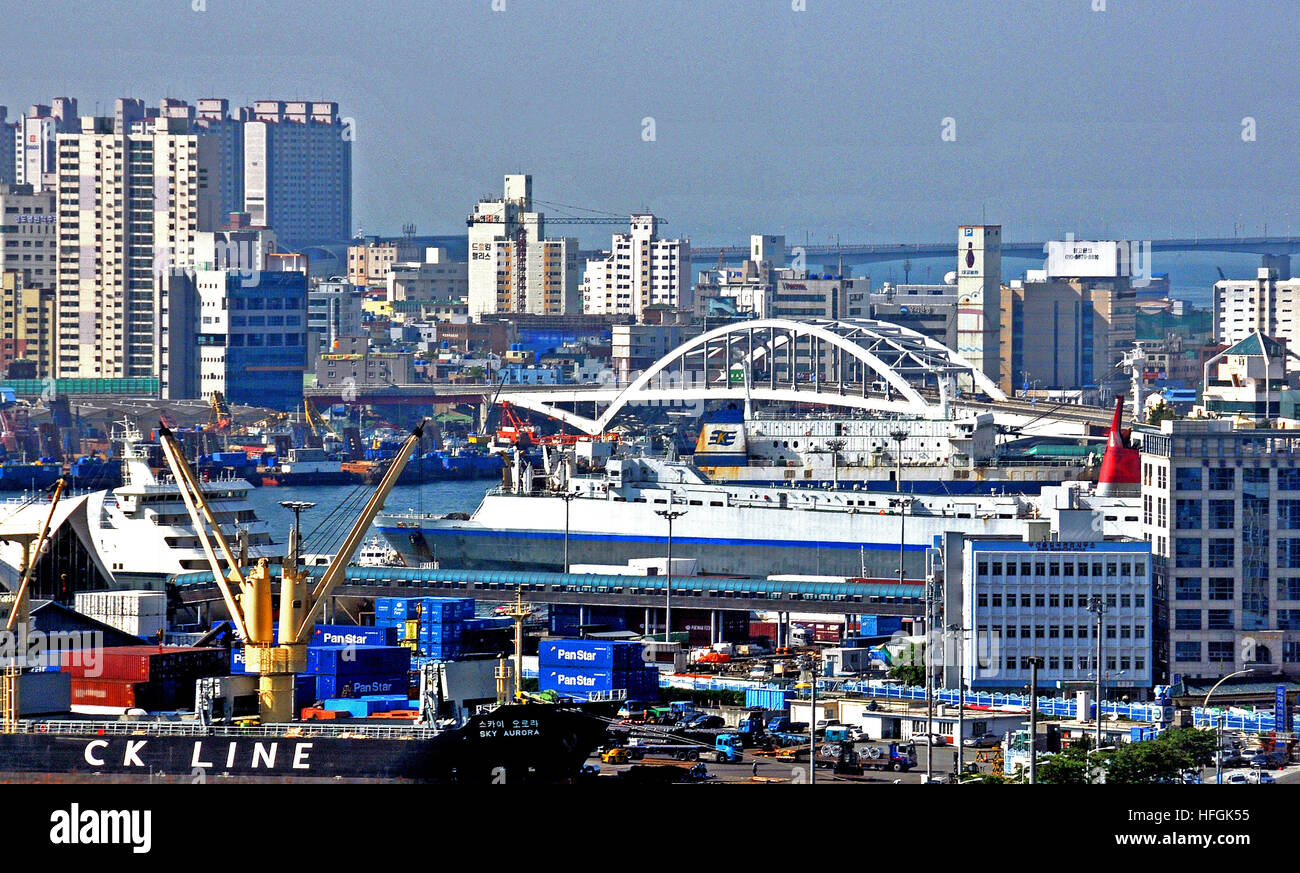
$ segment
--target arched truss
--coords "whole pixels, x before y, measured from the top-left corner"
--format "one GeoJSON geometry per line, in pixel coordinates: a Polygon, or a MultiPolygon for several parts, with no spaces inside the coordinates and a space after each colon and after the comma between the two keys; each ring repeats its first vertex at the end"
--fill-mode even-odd
{"type": "Polygon", "coordinates": [[[994,382],[953,350],[917,332],[892,323],[868,319],[762,319],[732,324],[703,333],[668,352],[621,390],[609,388],[596,398],[591,392],[566,397],[564,391],[501,397],[592,433],[602,432],[626,405],[714,399],[744,399],[813,403],[930,417],[946,415],[946,403],[961,382],[994,400],[1007,399],[994,382]],[[597,402],[606,398],[610,403],[597,418],[588,418],[553,405],[558,402],[597,402]],[[738,365],[740,379],[732,377],[738,365]]]}

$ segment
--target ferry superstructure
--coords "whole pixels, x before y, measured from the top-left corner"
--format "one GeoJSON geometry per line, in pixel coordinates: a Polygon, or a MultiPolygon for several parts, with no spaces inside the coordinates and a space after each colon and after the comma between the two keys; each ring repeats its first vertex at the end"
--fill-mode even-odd
{"type": "Polygon", "coordinates": [[[472,515],[457,513],[442,517],[413,513],[379,514],[375,525],[410,567],[437,558],[443,567],[556,570],[563,566],[566,540],[570,563],[625,563],[633,558],[662,557],[668,550],[668,524],[661,512],[675,511],[673,556],[696,559],[699,573],[756,576],[795,573],[889,578],[899,573],[900,553],[906,578],[925,578],[925,550],[946,532],[1022,537],[1029,522],[1044,519],[1063,532],[1084,524],[1109,536],[1130,535],[1140,527],[1140,497],[1136,495],[1136,465],[1127,461],[1137,453],[1118,430],[1118,409],[1104,469],[1127,478],[1120,488],[1103,474],[1101,483],[1059,482],[1043,486],[1037,494],[923,494],[865,489],[858,483],[836,487],[778,487],[710,481],[694,466],[646,458],[613,459],[597,474],[572,478],[564,465],[538,473],[517,458],[505,485],[488,493],[472,515]]]}
{"type": "MultiPolygon", "coordinates": [[[[177,484],[168,476],[155,474],[148,463],[139,431],[128,425],[122,433],[122,485],[110,491],[93,492],[87,499],[87,522],[95,549],[115,588],[161,588],[171,575],[208,568],[208,563],[177,484]]],[[[245,532],[250,557],[264,557],[275,563],[284,560],[287,544],[273,542],[267,522],[259,518],[247,496],[254,486],[235,475],[224,475],[202,482],[203,490],[225,534],[233,544],[245,532]]]]}

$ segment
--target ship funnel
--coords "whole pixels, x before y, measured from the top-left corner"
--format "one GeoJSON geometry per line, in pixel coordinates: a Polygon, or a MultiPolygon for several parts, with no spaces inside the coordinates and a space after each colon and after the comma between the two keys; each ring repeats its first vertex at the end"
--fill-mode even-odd
{"type": "Polygon", "coordinates": [[[1117,395],[1115,411],[1108,436],[1107,447],[1102,460],[1096,493],[1099,497],[1140,496],[1140,452],[1132,447],[1121,425],[1124,400],[1124,395],[1117,395]]]}

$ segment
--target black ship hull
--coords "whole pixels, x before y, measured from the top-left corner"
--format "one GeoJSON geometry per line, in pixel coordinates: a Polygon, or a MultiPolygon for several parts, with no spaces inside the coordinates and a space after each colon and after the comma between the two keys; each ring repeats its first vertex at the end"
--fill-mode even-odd
{"type": "Polygon", "coordinates": [[[327,735],[307,722],[276,736],[227,735],[217,732],[184,736],[121,733],[122,722],[105,722],[105,732],[60,733],[57,721],[35,725],[34,732],[0,735],[0,780],[23,782],[231,781],[236,782],[293,782],[304,781],[457,783],[470,784],[560,782],[575,777],[605,735],[605,711],[590,705],[511,704],[469,719],[465,726],[427,738],[380,738],[327,735]]]}

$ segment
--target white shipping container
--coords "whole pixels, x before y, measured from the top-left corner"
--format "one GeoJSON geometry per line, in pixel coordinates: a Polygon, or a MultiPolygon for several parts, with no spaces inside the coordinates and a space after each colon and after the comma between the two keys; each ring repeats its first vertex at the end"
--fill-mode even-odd
{"type": "Polygon", "coordinates": [[[132,635],[148,638],[154,636],[165,627],[166,615],[166,596],[164,592],[154,591],[102,591],[98,592],[81,592],[76,595],[75,609],[82,614],[132,635]]]}

